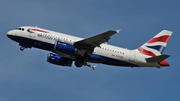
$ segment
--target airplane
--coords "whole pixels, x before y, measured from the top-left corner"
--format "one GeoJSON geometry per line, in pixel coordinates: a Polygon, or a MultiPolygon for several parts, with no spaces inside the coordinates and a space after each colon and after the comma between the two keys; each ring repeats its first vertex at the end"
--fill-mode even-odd
{"type": "Polygon", "coordinates": [[[172,34],[172,31],[164,30],[163,30],[156,35],[137,49],[131,50],[111,45],[105,43],[110,40],[111,36],[117,33],[120,33],[120,30],[110,30],[94,36],[85,39],[78,37],[66,34],[53,31],[41,28],[29,26],[22,26],[7,32],[7,36],[12,40],[20,44],[20,50],[22,51],[27,48],[31,48],[33,47],[48,51],[50,51],[47,56],[47,61],[50,63],[61,66],[67,66],[71,67],[74,61],[74,63],[75,67],[79,67],[86,66],[92,68],[94,71],[95,67],[96,66],[93,66],[89,63],[93,63],[102,64],[115,66],[134,67],[157,67],[157,68],[169,66],[169,63],[164,59],[166,59],[171,56],[167,54],[163,54],[163,52],[172,34]]]}

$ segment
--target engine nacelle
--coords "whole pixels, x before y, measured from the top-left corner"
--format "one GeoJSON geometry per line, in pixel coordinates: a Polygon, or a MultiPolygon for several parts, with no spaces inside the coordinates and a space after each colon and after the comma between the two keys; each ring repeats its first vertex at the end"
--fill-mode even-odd
{"type": "Polygon", "coordinates": [[[52,53],[49,53],[47,56],[47,61],[50,63],[63,66],[71,66],[72,64],[72,60],[68,58],[60,56],[60,55],[52,53]]]}
{"type": "Polygon", "coordinates": [[[62,52],[63,53],[75,53],[76,52],[76,48],[72,45],[64,42],[58,41],[56,41],[54,48],[55,52],[57,53],[61,52],[60,53],[62,52]]]}

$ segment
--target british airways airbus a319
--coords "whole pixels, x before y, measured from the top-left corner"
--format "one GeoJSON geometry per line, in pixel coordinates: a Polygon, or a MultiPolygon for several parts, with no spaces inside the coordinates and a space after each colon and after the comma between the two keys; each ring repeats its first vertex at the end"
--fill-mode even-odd
{"type": "Polygon", "coordinates": [[[117,66],[136,67],[155,67],[159,68],[162,67],[169,66],[169,64],[165,59],[169,57],[171,55],[163,54],[163,50],[164,50],[172,34],[172,32],[167,30],[163,30],[156,35],[148,41],[138,48],[133,50],[130,50],[115,46],[106,44],[103,43],[108,42],[108,41],[113,34],[119,33],[119,30],[110,30],[97,35],[85,39],[53,31],[41,28],[34,27],[28,26],[23,26],[7,32],[7,36],[11,39],[18,43],[21,46],[20,49],[22,51],[27,48],[31,48],[33,47],[45,50],[52,52],[47,55],[47,61],[50,63],[62,66],[72,66],[74,60],[74,63],[77,68],[78,67],[87,66],[93,69],[95,69],[96,68],[89,63],[99,63],[109,65],[117,66]]]}

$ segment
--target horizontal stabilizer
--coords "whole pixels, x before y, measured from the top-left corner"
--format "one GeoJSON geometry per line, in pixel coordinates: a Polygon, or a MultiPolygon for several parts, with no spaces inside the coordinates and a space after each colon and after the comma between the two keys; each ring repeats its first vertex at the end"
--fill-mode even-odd
{"type": "Polygon", "coordinates": [[[169,57],[170,57],[170,55],[164,54],[161,55],[149,58],[146,59],[147,62],[160,62],[164,60],[169,57]]]}

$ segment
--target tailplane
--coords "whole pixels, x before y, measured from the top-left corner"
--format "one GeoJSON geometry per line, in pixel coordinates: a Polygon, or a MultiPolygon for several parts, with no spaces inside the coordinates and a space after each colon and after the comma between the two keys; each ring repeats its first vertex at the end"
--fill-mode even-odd
{"type": "MultiPolygon", "coordinates": [[[[154,58],[156,59],[157,58],[160,59],[158,58],[168,57],[164,55],[162,55],[160,54],[162,54],[172,34],[172,32],[167,30],[162,30],[162,31],[148,41],[140,47],[138,49],[139,52],[145,55],[151,56],[153,57],[157,56],[159,57],[154,58]],[[160,56],[158,55],[160,55],[162,56],[160,56]]],[[[149,60],[155,60],[153,59],[151,59],[149,60]]]]}
{"type": "Polygon", "coordinates": [[[161,66],[157,66],[157,68],[159,68],[163,66],[169,66],[169,64],[165,59],[169,57],[170,57],[170,55],[164,54],[162,55],[156,56],[148,58],[146,58],[147,63],[151,63],[156,62],[161,66]]]}
{"type": "Polygon", "coordinates": [[[146,58],[146,61],[149,62],[160,62],[164,60],[169,57],[170,57],[170,55],[164,54],[162,55],[156,56],[154,57],[146,58]]]}

